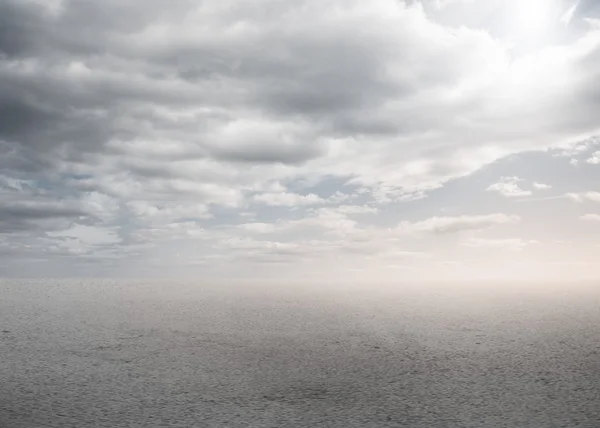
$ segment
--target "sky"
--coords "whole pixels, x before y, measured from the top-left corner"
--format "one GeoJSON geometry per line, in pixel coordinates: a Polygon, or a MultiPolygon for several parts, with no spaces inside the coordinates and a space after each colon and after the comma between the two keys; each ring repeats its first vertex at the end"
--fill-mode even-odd
{"type": "Polygon", "coordinates": [[[364,281],[523,279],[599,279],[600,238],[600,2],[593,0],[368,0],[193,0],[0,0],[0,277],[189,277],[210,280],[257,280],[364,281]]]}

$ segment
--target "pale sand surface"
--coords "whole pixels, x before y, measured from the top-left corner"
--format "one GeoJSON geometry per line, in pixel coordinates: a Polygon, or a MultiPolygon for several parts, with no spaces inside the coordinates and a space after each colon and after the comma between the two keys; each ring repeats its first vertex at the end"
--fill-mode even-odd
{"type": "Polygon", "coordinates": [[[204,286],[192,282],[1,280],[0,285],[0,428],[72,427],[347,427],[600,427],[600,286],[504,287],[490,284],[477,287],[365,287],[280,285],[260,286],[204,286]]]}

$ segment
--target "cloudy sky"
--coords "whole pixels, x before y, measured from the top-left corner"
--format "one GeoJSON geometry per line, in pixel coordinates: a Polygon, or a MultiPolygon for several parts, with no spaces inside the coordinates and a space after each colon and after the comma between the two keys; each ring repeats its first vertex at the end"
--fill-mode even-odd
{"type": "Polygon", "coordinates": [[[600,31],[600,2],[593,0],[368,0],[126,0],[0,0],[0,276],[189,276],[208,279],[371,280],[513,278],[517,279],[596,278],[600,245],[600,31]]]}

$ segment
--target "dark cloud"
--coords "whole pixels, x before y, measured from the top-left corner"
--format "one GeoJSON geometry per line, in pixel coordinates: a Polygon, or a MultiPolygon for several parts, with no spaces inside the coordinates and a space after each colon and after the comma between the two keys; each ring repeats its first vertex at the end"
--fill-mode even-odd
{"type": "MultiPolygon", "coordinates": [[[[76,221],[83,223],[95,223],[108,217],[106,210],[110,210],[110,201],[103,197],[93,193],[74,193],[66,189],[61,183],[43,182],[34,179],[23,180],[0,174],[0,231],[5,235],[15,234],[19,235],[25,232],[30,232],[34,236],[42,236],[47,231],[55,230],[67,227],[71,222],[76,221]]],[[[36,175],[30,172],[30,179],[36,175]]]]}
{"type": "Polygon", "coordinates": [[[4,219],[9,218],[14,218],[26,220],[33,219],[69,218],[83,216],[87,214],[81,210],[74,207],[65,206],[59,203],[53,202],[49,203],[28,203],[6,204],[0,204],[0,217],[4,219]]]}
{"type": "MultiPolygon", "coordinates": [[[[401,97],[416,91],[420,85],[455,78],[452,68],[427,67],[400,79],[388,70],[392,63],[413,55],[408,30],[391,43],[386,31],[368,27],[356,28],[361,22],[356,16],[338,22],[319,18],[307,29],[303,20],[313,17],[310,11],[273,2],[266,6],[274,13],[283,13],[283,22],[270,21],[271,16],[251,7],[243,8],[244,12],[217,8],[223,22],[208,23],[217,31],[210,37],[179,37],[172,30],[192,8],[188,1],[166,6],[158,2],[143,3],[77,1],[62,2],[55,12],[27,3],[9,1],[3,6],[13,28],[5,34],[3,43],[13,56],[32,57],[32,64],[5,65],[0,72],[0,94],[5,101],[1,107],[6,114],[0,130],[5,139],[35,146],[45,152],[102,151],[107,140],[145,136],[150,139],[164,133],[173,133],[179,124],[166,120],[146,120],[137,114],[137,109],[152,105],[180,108],[203,106],[212,111],[222,107],[231,110],[236,100],[243,110],[252,109],[273,116],[273,120],[288,120],[303,116],[321,125],[320,130],[331,129],[334,135],[347,135],[359,130],[364,133],[399,130],[398,124],[388,118],[385,123],[358,125],[366,111],[375,109],[387,99],[401,97]],[[261,31],[248,33],[248,37],[226,34],[234,25],[257,26],[261,31]],[[167,25],[170,31],[162,37],[144,33],[157,24],[167,25]]],[[[322,154],[309,140],[300,147],[278,147],[279,143],[221,148],[217,137],[202,129],[203,117],[197,117],[194,137],[201,141],[217,159],[243,162],[299,164],[322,154]]],[[[444,54],[441,50],[429,57],[445,64],[444,54]]]]}
{"type": "Polygon", "coordinates": [[[74,220],[78,218],[86,217],[90,215],[78,207],[65,205],[58,202],[32,203],[20,203],[0,203],[0,233],[7,234],[19,233],[24,231],[29,232],[42,232],[46,230],[52,230],[68,226],[70,220],[74,220]]]}
{"type": "Polygon", "coordinates": [[[43,29],[43,24],[36,14],[34,7],[25,7],[13,1],[3,1],[0,5],[0,52],[6,56],[11,57],[21,56],[34,51],[34,48],[40,39],[40,30],[43,29]]]}
{"type": "Polygon", "coordinates": [[[54,113],[32,103],[28,103],[26,99],[21,99],[9,98],[5,96],[0,101],[0,138],[7,140],[16,140],[20,142],[30,139],[32,134],[41,129],[46,129],[55,125],[61,118],[58,114],[54,113]]]}
{"type": "Polygon", "coordinates": [[[217,159],[236,162],[253,163],[280,163],[292,165],[302,163],[315,158],[322,154],[325,151],[319,145],[311,142],[304,142],[293,145],[288,145],[282,142],[275,142],[271,145],[256,145],[241,147],[222,148],[214,147],[214,155],[217,159]]]}
{"type": "Polygon", "coordinates": [[[109,0],[101,2],[86,0],[47,1],[45,5],[35,2],[16,0],[4,0],[0,6],[0,51],[10,57],[44,57],[56,60],[64,59],[65,54],[79,56],[104,55],[111,52],[120,37],[142,29],[156,20],[157,16],[165,17],[182,14],[189,9],[190,2],[176,0],[169,3],[167,8],[164,3],[154,0],[148,0],[142,5],[138,3],[109,0]]]}
{"type": "MultiPolygon", "coordinates": [[[[493,42],[483,34],[465,32],[446,36],[428,22],[418,8],[395,7],[393,19],[386,21],[367,9],[348,4],[348,14],[318,16],[309,1],[290,6],[277,1],[267,2],[264,12],[252,6],[230,8],[210,2],[198,5],[183,0],[166,6],[160,2],[74,1],[61,2],[55,11],[26,2],[7,1],[2,6],[11,28],[5,32],[2,43],[9,55],[31,58],[32,63],[11,64],[6,59],[0,72],[1,117],[0,134],[7,140],[36,146],[40,151],[67,153],[106,150],[105,142],[117,139],[156,138],[196,139],[206,151],[201,155],[232,162],[300,164],[323,154],[310,140],[316,135],[346,137],[365,135],[377,137],[426,131],[434,126],[445,125],[471,104],[458,104],[443,98],[424,102],[428,95],[453,86],[485,66],[487,46],[493,42]],[[225,111],[224,120],[235,121],[237,115],[252,112],[275,122],[305,118],[316,128],[298,148],[279,143],[240,144],[226,147],[206,126],[220,110],[225,111]],[[181,119],[158,118],[150,112],[152,105],[174,110],[201,107],[203,112],[182,125],[181,119]],[[198,26],[187,24],[196,18],[198,26]]],[[[574,126],[585,127],[590,121],[579,120],[574,126]]]]}

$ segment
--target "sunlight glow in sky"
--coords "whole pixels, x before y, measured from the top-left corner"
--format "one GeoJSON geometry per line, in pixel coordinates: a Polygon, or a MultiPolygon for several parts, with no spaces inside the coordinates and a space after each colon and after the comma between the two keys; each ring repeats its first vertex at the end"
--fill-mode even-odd
{"type": "Polygon", "coordinates": [[[521,1],[517,3],[515,7],[514,30],[516,34],[526,38],[542,38],[552,25],[552,17],[548,15],[551,9],[550,2],[539,0],[532,0],[530,1],[521,1]]]}

